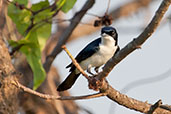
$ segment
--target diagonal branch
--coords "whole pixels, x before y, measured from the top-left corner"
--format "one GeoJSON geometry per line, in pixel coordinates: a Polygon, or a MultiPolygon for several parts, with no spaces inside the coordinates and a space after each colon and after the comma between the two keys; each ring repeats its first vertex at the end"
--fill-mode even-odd
{"type": "Polygon", "coordinates": [[[70,58],[71,58],[72,62],[75,66],[82,74],[87,80],[90,80],[89,76],[87,75],[78,63],[75,59],[71,54],[68,49],[67,49],[65,45],[62,46],[62,47],[66,52],[70,58]]]}
{"type": "Polygon", "coordinates": [[[100,79],[102,79],[106,77],[117,64],[131,53],[137,49],[140,48],[140,47],[152,34],[156,29],[160,23],[161,21],[161,20],[169,7],[171,3],[171,0],[163,0],[163,1],[158,9],[155,14],[155,15],[149,24],[145,29],[139,36],[129,43],[114,56],[107,62],[103,69],[103,72],[100,73],[97,78],[100,79]]]}
{"type": "MultiPolygon", "coordinates": [[[[131,82],[126,85],[124,85],[126,86],[119,91],[124,94],[125,94],[129,92],[131,90],[135,88],[143,85],[150,84],[160,81],[164,80],[170,77],[171,75],[171,69],[170,69],[164,73],[160,74],[159,75],[147,78],[138,80],[131,82]]],[[[117,104],[113,104],[112,102],[111,106],[110,111],[111,109],[110,113],[112,111],[113,114],[114,114],[114,112],[116,108],[117,104]]],[[[161,108],[171,111],[171,107],[169,107],[165,105],[161,105],[160,108],[161,108]]]]}
{"type": "MultiPolygon", "coordinates": [[[[140,35],[127,45],[114,56],[110,59],[104,67],[103,70],[96,78],[100,80],[105,78],[117,64],[132,52],[141,46],[152,34],[156,29],[164,15],[169,7],[171,3],[171,0],[163,0],[155,15],[152,20],[142,33],[140,35]]],[[[103,92],[107,93],[107,97],[112,100],[123,106],[127,107],[127,108],[135,110],[143,113],[147,113],[150,109],[151,105],[146,102],[142,102],[132,98],[130,98],[127,96],[123,94],[122,94],[113,88],[105,81],[103,81],[103,83],[101,87],[100,86],[100,91],[103,92]]],[[[164,110],[160,108],[157,108],[155,111],[156,114],[171,114],[171,112],[167,110],[164,110]]]]}
{"type": "MultiPolygon", "coordinates": [[[[112,100],[113,101],[114,101],[119,104],[130,109],[144,113],[147,113],[150,109],[150,108],[152,105],[146,102],[144,102],[137,100],[133,98],[128,97],[128,96],[121,93],[113,88],[105,81],[103,81],[103,85],[100,90],[102,93],[106,93],[108,98],[112,100]]],[[[171,110],[170,112],[168,109],[166,110],[162,108],[158,108],[155,110],[155,114],[171,114],[171,110]]],[[[167,107],[169,107],[168,105],[167,107]]]]}
{"type": "MultiPolygon", "coordinates": [[[[122,94],[110,86],[107,82],[108,81],[103,80],[102,85],[100,89],[100,93],[105,93],[105,95],[112,100],[113,100],[119,104],[124,106],[130,109],[131,109],[145,113],[150,114],[152,114],[158,107],[157,113],[164,113],[169,114],[170,112],[169,113],[170,109],[170,106],[163,105],[162,107],[161,102],[161,100],[160,100],[156,103],[153,105],[150,104],[146,102],[142,102],[132,98],[130,98],[127,96],[123,94],[122,94]],[[160,107],[161,109],[158,108],[160,107]]],[[[68,55],[72,60],[73,63],[76,67],[79,70],[83,72],[82,74],[87,76],[87,74],[85,74],[85,73],[74,58],[72,56],[69,52],[65,46],[61,47],[66,51],[68,55]]],[[[88,80],[90,80],[89,77],[88,80]]]]}
{"type": "Polygon", "coordinates": [[[69,26],[64,32],[59,39],[59,41],[57,43],[56,47],[55,47],[50,55],[46,57],[46,61],[45,61],[44,65],[43,65],[46,71],[47,72],[48,72],[52,63],[55,58],[62,50],[61,46],[65,44],[73,31],[77,25],[78,25],[82,18],[88,10],[92,7],[95,2],[95,0],[87,0],[87,1],[81,10],[75,14],[73,18],[72,17],[71,22],[69,26]]]}

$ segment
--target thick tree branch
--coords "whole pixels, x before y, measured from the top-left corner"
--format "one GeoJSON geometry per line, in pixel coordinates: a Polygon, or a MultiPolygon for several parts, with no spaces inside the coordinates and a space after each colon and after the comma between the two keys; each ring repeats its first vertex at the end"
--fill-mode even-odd
{"type": "Polygon", "coordinates": [[[160,100],[158,100],[155,104],[150,107],[150,110],[146,113],[149,114],[153,114],[154,111],[162,105],[162,101],[160,100]]]}
{"type": "MultiPolygon", "coordinates": [[[[140,86],[150,84],[164,80],[170,77],[171,75],[171,69],[169,69],[169,70],[163,73],[156,76],[151,77],[150,75],[149,78],[141,79],[131,82],[126,85],[124,85],[126,86],[119,91],[124,94],[125,94],[129,92],[131,90],[140,86]]],[[[115,104],[111,103],[111,107],[110,110],[111,110],[113,114],[115,113],[115,111],[117,104],[115,104]]],[[[162,105],[159,107],[170,111],[171,111],[171,107],[163,105],[162,105]]]]}
{"type": "MultiPolygon", "coordinates": [[[[100,80],[105,78],[115,66],[116,65],[127,56],[132,52],[141,46],[152,34],[156,29],[159,24],[165,13],[169,7],[171,3],[171,0],[163,0],[155,15],[152,20],[142,33],[135,39],[127,45],[107,62],[108,63],[104,66],[103,70],[96,78],[100,80]]],[[[130,98],[125,95],[120,93],[111,87],[107,82],[103,80],[103,86],[101,86],[100,91],[103,92],[107,93],[108,98],[109,98],[114,101],[121,105],[122,105],[130,109],[131,109],[142,112],[143,113],[147,113],[149,110],[151,106],[150,104],[136,100],[132,98],[130,98]]],[[[171,112],[166,110],[160,109],[162,108],[158,108],[155,110],[156,114],[171,114],[171,112]]]]}
{"type": "Polygon", "coordinates": [[[156,29],[160,23],[161,21],[161,20],[169,7],[171,3],[171,0],[163,0],[163,1],[158,9],[155,14],[155,15],[152,20],[149,24],[145,29],[139,36],[129,43],[114,56],[107,62],[103,69],[103,73],[102,71],[98,76],[97,79],[101,79],[105,78],[118,63],[126,57],[132,52],[139,48],[140,48],[140,47],[152,34],[156,29]]]}
{"type": "MultiPolygon", "coordinates": [[[[146,102],[142,102],[132,98],[130,98],[127,96],[123,94],[122,94],[113,88],[108,84],[106,80],[102,80],[101,89],[100,87],[100,92],[103,93],[107,94],[107,97],[121,105],[122,105],[130,109],[131,109],[142,112],[143,113],[152,114],[156,109],[160,107],[162,109],[157,110],[157,113],[160,114],[160,113],[167,114],[171,113],[171,112],[168,111],[170,111],[170,107],[168,106],[163,105],[163,107],[161,107],[162,102],[160,101],[162,100],[160,100],[153,105],[149,104],[146,102]]],[[[63,49],[67,52],[68,56],[72,59],[73,63],[76,67],[77,68],[81,71],[83,71],[82,75],[83,74],[85,73],[74,58],[72,56],[69,52],[65,46],[63,46],[63,49]]],[[[87,78],[89,82],[89,84],[91,84],[92,85],[89,78],[87,78]]]]}
{"type": "Polygon", "coordinates": [[[18,75],[15,70],[12,64],[10,54],[9,56],[8,50],[5,43],[4,31],[6,27],[6,21],[7,21],[5,17],[5,12],[7,9],[7,4],[5,0],[1,0],[0,3],[0,113],[3,114],[16,114],[18,111],[19,107],[19,103],[17,97],[18,93],[18,89],[14,86],[11,83],[12,80],[17,78],[18,75]]]}
{"type": "Polygon", "coordinates": [[[57,55],[58,54],[62,51],[62,50],[61,46],[65,44],[67,41],[69,37],[77,25],[78,25],[82,18],[88,10],[92,7],[95,2],[95,0],[87,0],[87,1],[81,10],[75,14],[75,15],[72,19],[70,24],[61,36],[58,41],[56,47],[55,47],[50,55],[46,57],[46,60],[44,64],[44,69],[45,67],[46,72],[48,72],[53,61],[57,55]]]}
{"type": "MultiPolygon", "coordinates": [[[[113,88],[105,81],[103,81],[103,85],[100,90],[103,93],[107,93],[107,97],[112,100],[121,105],[130,109],[144,113],[147,113],[150,109],[150,108],[152,105],[146,102],[139,101],[135,99],[128,97],[128,96],[121,93],[113,88]]],[[[159,108],[158,107],[155,111],[155,114],[171,114],[171,111],[159,108]]]]}

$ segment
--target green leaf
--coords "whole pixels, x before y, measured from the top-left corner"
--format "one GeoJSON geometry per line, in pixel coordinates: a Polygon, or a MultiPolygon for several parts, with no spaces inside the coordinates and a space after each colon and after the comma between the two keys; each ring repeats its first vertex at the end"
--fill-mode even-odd
{"type": "Polygon", "coordinates": [[[32,89],[37,89],[41,84],[44,81],[46,74],[41,62],[41,53],[38,41],[37,32],[35,31],[30,31],[25,39],[26,40],[30,41],[30,43],[28,43],[32,45],[27,45],[22,46],[21,50],[20,48],[21,52],[23,52],[26,56],[27,60],[30,66],[33,71],[34,77],[34,88],[32,89]]]}
{"type": "Polygon", "coordinates": [[[44,0],[46,1],[42,1],[38,3],[32,5],[31,10],[34,12],[39,12],[35,14],[37,15],[35,15],[31,18],[34,18],[34,23],[39,23],[43,20],[47,20],[50,16],[51,18],[51,14],[52,16],[53,12],[51,12],[51,9],[46,7],[49,7],[49,3],[48,0],[44,0]],[[42,9],[44,9],[45,10],[39,11],[42,9]],[[48,8],[46,9],[43,8],[48,8]]]}
{"type": "MultiPolygon", "coordinates": [[[[8,14],[13,21],[16,25],[17,29],[21,35],[25,37],[24,39],[17,41],[11,41],[9,42],[12,47],[20,47],[20,51],[26,55],[26,58],[33,72],[34,76],[34,89],[35,89],[40,86],[40,84],[44,81],[46,73],[45,72],[42,65],[41,60],[41,50],[44,48],[45,44],[51,33],[51,23],[48,23],[41,20],[45,20],[53,15],[54,11],[50,11],[52,10],[49,8],[42,11],[34,15],[29,11],[25,9],[22,9],[22,10],[16,7],[15,5],[11,4],[8,7],[8,14]],[[25,34],[25,32],[27,29],[31,24],[31,18],[34,18],[33,24],[38,23],[27,33],[29,34],[25,34]]],[[[31,10],[35,12],[39,11],[41,9],[49,6],[49,4],[48,0],[46,0],[32,5],[31,10]]],[[[27,0],[14,0],[18,3],[23,4],[26,6],[27,6],[27,0]]],[[[65,1],[66,0],[59,0],[60,1],[58,3],[61,8],[65,1]]]]}
{"type": "Polygon", "coordinates": [[[66,0],[58,0],[57,4],[56,4],[59,10],[64,4],[65,4],[66,0]]]}
{"type": "Polygon", "coordinates": [[[10,16],[10,17],[16,25],[17,29],[18,30],[20,34],[24,36],[24,33],[28,27],[31,23],[30,19],[31,17],[31,12],[28,11],[24,9],[22,10],[18,9],[17,7],[12,4],[11,3],[8,7],[8,16],[10,16]]]}
{"type": "MultiPolygon", "coordinates": [[[[40,27],[39,25],[41,24],[39,24],[36,26],[34,27],[37,29],[34,29],[37,33],[38,40],[40,45],[40,48],[42,51],[45,46],[47,40],[50,36],[51,32],[51,23],[44,22],[43,24],[42,22],[40,27]]],[[[47,20],[48,19],[48,21],[52,21],[47,18],[49,18],[49,16],[50,18],[53,13],[51,10],[52,9],[47,9],[45,10],[44,10],[40,12],[34,16],[34,21],[35,23],[39,23],[43,20],[47,20]]],[[[33,10],[31,11],[37,11],[43,8],[45,8],[49,6],[49,4],[48,0],[44,0],[46,1],[42,1],[38,3],[32,5],[31,9],[33,10]]]]}
{"type": "Polygon", "coordinates": [[[15,48],[17,46],[21,46],[22,44],[22,47],[20,49],[21,52],[25,54],[28,62],[33,72],[34,78],[34,86],[33,88],[34,90],[38,88],[45,79],[46,74],[41,62],[41,53],[37,37],[37,33],[34,31],[30,31],[26,37],[27,38],[17,41],[11,41],[9,42],[11,46],[15,48]]]}
{"type": "Polygon", "coordinates": [[[76,2],[76,0],[66,0],[65,4],[62,6],[61,10],[65,13],[66,13],[71,9],[72,9],[74,5],[76,2]]]}
{"type": "Polygon", "coordinates": [[[48,0],[44,0],[46,1],[41,1],[37,3],[32,5],[31,10],[33,11],[37,11],[41,9],[49,6],[49,4],[48,0]]]}
{"type": "Polygon", "coordinates": [[[47,24],[45,24],[36,30],[37,31],[37,35],[40,47],[41,51],[43,50],[46,44],[47,39],[50,37],[51,33],[51,24],[45,23],[47,24]]]}

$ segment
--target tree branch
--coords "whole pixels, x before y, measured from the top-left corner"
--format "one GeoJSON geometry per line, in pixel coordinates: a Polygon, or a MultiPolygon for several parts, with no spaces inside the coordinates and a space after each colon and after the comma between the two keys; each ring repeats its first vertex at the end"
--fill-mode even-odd
{"type": "MultiPolygon", "coordinates": [[[[170,107],[168,106],[163,105],[163,106],[162,108],[161,105],[162,104],[161,100],[160,100],[153,105],[149,104],[146,102],[142,102],[132,98],[130,98],[127,96],[123,94],[122,94],[110,86],[106,80],[102,80],[102,84],[100,85],[103,85],[99,87],[101,87],[100,90],[101,93],[106,93],[107,97],[113,100],[119,104],[124,106],[130,109],[131,109],[142,112],[142,113],[153,114],[153,113],[157,108],[161,107],[160,111],[159,109],[157,113],[165,113],[167,114],[167,112],[170,113],[167,111],[170,111],[170,107]],[[163,109],[165,110],[162,110],[163,109]]],[[[82,71],[83,72],[82,74],[87,76],[87,75],[79,65],[75,59],[74,59],[65,46],[61,47],[66,51],[68,55],[72,60],[73,63],[80,72],[82,71]]],[[[89,80],[89,84],[91,84],[90,80],[91,79],[87,78],[89,80]]],[[[94,90],[94,87],[93,88],[94,90]]]]}
{"type": "MultiPolygon", "coordinates": [[[[171,69],[169,69],[169,70],[163,73],[156,76],[150,77],[149,75],[149,78],[141,79],[131,82],[126,85],[124,85],[126,86],[119,91],[124,94],[125,94],[129,92],[131,90],[140,86],[154,83],[160,81],[164,80],[170,77],[171,75],[171,69]]],[[[115,104],[111,103],[111,106],[110,111],[111,109],[110,113],[112,111],[113,114],[116,113],[113,111],[115,111],[117,104],[115,104]]],[[[165,105],[161,105],[160,108],[161,108],[171,111],[171,107],[166,106],[165,108],[165,105]]]]}
{"type": "Polygon", "coordinates": [[[95,2],[95,0],[87,0],[87,1],[83,7],[80,11],[76,13],[72,19],[70,24],[64,32],[59,39],[59,41],[57,43],[56,47],[55,47],[50,55],[46,57],[46,61],[45,61],[44,65],[43,65],[46,71],[47,72],[48,72],[52,63],[55,58],[62,50],[61,46],[65,44],[67,41],[69,37],[77,25],[78,25],[82,18],[88,10],[92,7],[95,2]]]}
{"type": "Polygon", "coordinates": [[[161,106],[162,102],[161,100],[158,100],[155,104],[150,107],[150,110],[146,113],[149,114],[153,114],[154,111],[161,106]]]}
{"type": "MultiPolygon", "coordinates": [[[[113,88],[105,81],[103,81],[103,85],[100,89],[101,92],[103,93],[107,93],[107,97],[113,101],[114,101],[119,104],[130,109],[144,113],[147,113],[150,109],[150,108],[152,105],[146,102],[139,101],[135,99],[128,97],[128,96],[121,93],[113,88]]],[[[164,108],[160,109],[162,108],[158,108],[155,110],[155,114],[171,114],[171,112],[168,110],[162,109],[164,108]]]]}
{"type": "Polygon", "coordinates": [[[10,82],[13,84],[17,87],[21,89],[25,92],[32,94],[44,99],[53,100],[51,99],[58,100],[83,100],[88,99],[95,98],[103,96],[106,96],[106,93],[97,93],[88,95],[80,96],[55,96],[47,94],[40,93],[29,88],[28,88],[25,86],[21,84],[16,80],[12,81],[14,82],[10,82]]]}
{"type": "Polygon", "coordinates": [[[75,66],[82,74],[87,80],[90,80],[89,76],[87,75],[78,63],[75,59],[71,54],[68,49],[67,49],[65,45],[62,46],[62,47],[71,59],[73,64],[75,65],[75,66]]]}
{"type": "MultiPolygon", "coordinates": [[[[149,24],[141,34],[131,42],[127,45],[114,56],[110,59],[104,67],[102,72],[96,77],[99,80],[104,79],[117,64],[132,52],[141,46],[152,34],[156,29],[159,24],[165,13],[169,7],[171,3],[171,0],[163,0],[163,1],[157,11],[151,22],[149,24]]],[[[129,97],[125,95],[120,93],[109,85],[106,81],[103,80],[103,86],[100,87],[100,91],[103,92],[107,93],[107,97],[121,105],[122,105],[130,109],[131,109],[142,112],[143,113],[147,113],[149,110],[151,106],[152,105],[145,102],[142,102],[129,97]]],[[[158,114],[170,114],[171,112],[166,110],[160,109],[162,108],[157,108],[155,112],[158,114]]]]}
{"type": "Polygon", "coordinates": [[[160,23],[161,20],[169,7],[171,3],[171,0],[163,0],[163,1],[155,14],[155,15],[152,20],[149,24],[145,29],[139,36],[129,43],[114,56],[106,63],[103,69],[103,73],[102,71],[98,76],[97,79],[102,79],[106,77],[117,64],[131,53],[137,49],[140,48],[140,47],[152,34],[156,29],[160,23]]]}

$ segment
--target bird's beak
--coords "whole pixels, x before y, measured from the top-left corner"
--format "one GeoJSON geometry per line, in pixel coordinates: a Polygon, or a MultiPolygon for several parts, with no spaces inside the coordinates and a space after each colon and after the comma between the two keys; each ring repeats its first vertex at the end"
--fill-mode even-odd
{"type": "Polygon", "coordinates": [[[101,36],[104,37],[108,35],[106,33],[102,33],[101,36]]]}

